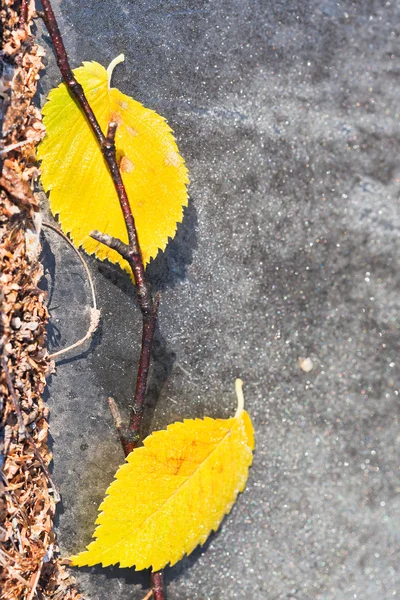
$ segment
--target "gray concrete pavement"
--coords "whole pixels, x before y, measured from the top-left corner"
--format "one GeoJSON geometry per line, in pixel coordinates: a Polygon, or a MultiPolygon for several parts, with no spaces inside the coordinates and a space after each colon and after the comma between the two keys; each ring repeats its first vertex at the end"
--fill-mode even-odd
{"type": "MultiPolygon", "coordinates": [[[[191,175],[189,208],[176,238],[148,269],[155,288],[163,290],[145,428],[147,432],[182,418],[231,415],[235,408],[233,381],[238,375],[244,379],[246,402],[256,430],[257,449],[247,488],[222,526],[203,547],[166,572],[168,600],[354,600],[389,600],[398,594],[399,507],[397,470],[399,453],[398,398],[399,366],[399,145],[399,6],[395,1],[337,2],[330,0],[186,1],[162,2],[158,0],[84,2],[65,0],[55,6],[74,67],[89,59],[106,64],[123,51],[127,61],[116,69],[114,85],[165,116],[174,130],[191,175]],[[306,374],[299,366],[299,357],[310,357],[314,368],[306,374]]],[[[54,474],[64,496],[57,526],[60,545],[64,554],[82,549],[90,540],[99,502],[123,457],[104,398],[112,394],[126,412],[131,396],[140,338],[140,319],[127,278],[114,267],[89,260],[104,317],[101,330],[88,350],[62,360],[50,382],[51,431],[54,439],[54,474]]],[[[50,343],[54,349],[78,339],[86,327],[89,296],[82,270],[72,252],[51,233],[46,232],[52,320],[50,343]]],[[[147,573],[98,568],[75,570],[86,596],[92,600],[142,598],[148,589],[147,573]]],[[[50,51],[48,73],[42,80],[42,93],[60,80],[50,51]]]]}

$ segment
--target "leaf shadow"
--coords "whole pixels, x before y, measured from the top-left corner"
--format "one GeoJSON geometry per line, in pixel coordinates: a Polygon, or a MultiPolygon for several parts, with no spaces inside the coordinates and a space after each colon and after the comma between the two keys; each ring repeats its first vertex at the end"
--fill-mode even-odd
{"type": "MultiPolygon", "coordinates": [[[[132,568],[120,568],[117,566],[102,567],[101,565],[96,565],[92,567],[79,567],[79,571],[79,572],[84,573],[97,578],[100,576],[109,580],[124,580],[124,583],[128,585],[141,586],[144,594],[149,590],[150,570],[136,571],[132,568]]],[[[72,572],[77,572],[78,568],[71,567],[72,572]]]]}
{"type": "Polygon", "coordinates": [[[177,232],[174,238],[167,243],[166,251],[158,253],[157,257],[150,262],[147,268],[147,275],[152,287],[155,292],[174,287],[179,283],[185,280],[187,273],[187,267],[192,263],[194,250],[197,248],[197,242],[196,231],[198,222],[196,209],[192,199],[189,198],[188,206],[184,208],[184,214],[182,222],[177,225],[177,232]]]}
{"type": "MultiPolygon", "coordinates": [[[[55,282],[56,262],[55,255],[47,238],[43,231],[41,233],[41,250],[40,261],[43,267],[43,274],[38,286],[45,292],[46,300],[46,305],[50,316],[50,308],[53,298],[55,286],[55,282]]],[[[61,340],[61,332],[59,327],[49,318],[46,327],[46,334],[47,346],[59,347],[61,340]]]]}
{"type": "MultiPolygon", "coordinates": [[[[177,232],[173,239],[169,239],[165,250],[158,252],[157,256],[151,260],[146,269],[146,273],[154,293],[163,291],[168,288],[172,288],[185,280],[187,273],[187,268],[193,261],[193,252],[197,247],[197,241],[196,230],[198,221],[197,212],[192,199],[189,197],[188,206],[184,208],[182,222],[177,224],[177,232]]],[[[102,262],[96,261],[98,271],[127,295],[136,301],[136,293],[130,277],[120,266],[106,260],[102,262]]]]}
{"type": "MultiPolygon", "coordinates": [[[[221,525],[216,532],[212,532],[202,546],[197,546],[189,556],[185,556],[174,565],[172,567],[168,566],[164,569],[164,583],[166,588],[168,587],[168,583],[185,577],[187,571],[191,569],[203,554],[207,553],[208,548],[215,539],[220,533],[221,525]]],[[[226,515],[223,520],[224,522],[226,515]]]]}
{"type": "MultiPolygon", "coordinates": [[[[117,566],[103,567],[99,564],[92,567],[80,567],[79,571],[87,574],[91,576],[102,576],[109,580],[123,580],[126,585],[141,585],[145,594],[149,588],[150,574],[152,570],[148,569],[137,571],[133,568],[120,568],[117,566]]],[[[216,532],[212,532],[206,541],[203,546],[198,546],[190,555],[183,558],[172,567],[168,566],[163,569],[165,591],[168,591],[168,584],[174,581],[183,578],[186,574],[203,554],[207,552],[208,547],[219,534],[220,529],[216,532]]]]}

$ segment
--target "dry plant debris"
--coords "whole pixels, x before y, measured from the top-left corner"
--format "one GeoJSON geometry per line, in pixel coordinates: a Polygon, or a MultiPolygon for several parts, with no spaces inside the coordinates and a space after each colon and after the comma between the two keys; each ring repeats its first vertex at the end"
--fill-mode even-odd
{"type": "Polygon", "coordinates": [[[57,547],[52,527],[56,504],[55,492],[43,466],[50,464],[51,456],[47,444],[48,428],[47,409],[42,399],[46,376],[51,366],[45,345],[45,327],[48,316],[44,301],[44,292],[37,287],[43,271],[39,261],[40,243],[40,219],[39,203],[32,191],[33,183],[38,175],[34,149],[43,136],[44,130],[39,112],[32,103],[42,64],[42,51],[35,43],[30,31],[34,9],[33,2],[29,3],[27,25],[19,27],[19,3],[11,0],[1,0],[0,20],[3,43],[0,56],[0,116],[2,131],[0,146],[0,352],[2,368],[0,374],[0,600],[66,599],[76,600],[81,598],[74,581],[55,557],[57,547]]]}

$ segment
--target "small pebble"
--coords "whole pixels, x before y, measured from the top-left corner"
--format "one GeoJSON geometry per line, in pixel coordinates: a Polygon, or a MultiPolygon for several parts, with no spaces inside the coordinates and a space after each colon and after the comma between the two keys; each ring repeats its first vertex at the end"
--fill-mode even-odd
{"type": "Polygon", "coordinates": [[[302,357],[301,356],[298,360],[299,367],[305,372],[307,373],[311,371],[313,369],[313,365],[314,366],[312,361],[311,358],[307,357],[308,358],[302,357]]]}

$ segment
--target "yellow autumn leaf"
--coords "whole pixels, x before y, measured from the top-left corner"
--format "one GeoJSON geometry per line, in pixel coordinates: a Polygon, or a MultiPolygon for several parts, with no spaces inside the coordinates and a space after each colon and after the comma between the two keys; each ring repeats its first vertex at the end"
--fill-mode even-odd
{"type": "Polygon", "coordinates": [[[72,565],[83,566],[101,563],[105,566],[119,563],[121,567],[135,566],[139,570],[151,567],[155,571],[164,568],[169,562],[172,566],[186,554],[190,554],[198,544],[204,544],[211,531],[217,530],[223,518],[231,509],[239,492],[245,487],[254,446],[254,433],[249,415],[243,408],[243,396],[241,390],[241,381],[237,380],[236,386],[239,404],[235,417],[228,419],[197,419],[174,423],[165,430],[156,432],[146,438],[143,447],[136,449],[130,453],[125,464],[119,468],[101,506],[93,541],[85,551],[71,557],[72,565]]]}
{"type": "MultiPolygon", "coordinates": [[[[144,263],[155,257],[159,249],[164,249],[169,238],[174,236],[178,222],[182,221],[183,207],[187,205],[187,192],[188,176],[184,161],[179,152],[171,130],[164,118],[110,85],[112,70],[123,58],[122,54],[112,62],[107,70],[97,62],[85,62],[73,72],[81,85],[104,133],[106,133],[110,120],[118,122],[115,143],[121,172],[135,220],[144,263]]],[[[89,233],[95,229],[128,242],[124,221],[114,186],[97,141],[84,116],[65,86],[61,84],[50,92],[48,100],[43,109],[43,121],[46,128],[46,135],[39,147],[38,157],[42,162],[42,183],[45,190],[50,192],[50,204],[52,212],[59,216],[60,224],[64,232],[68,233],[76,246],[81,246],[89,253],[94,253],[101,259],[108,259],[126,268],[126,264],[119,254],[89,237],[89,233]]]]}

